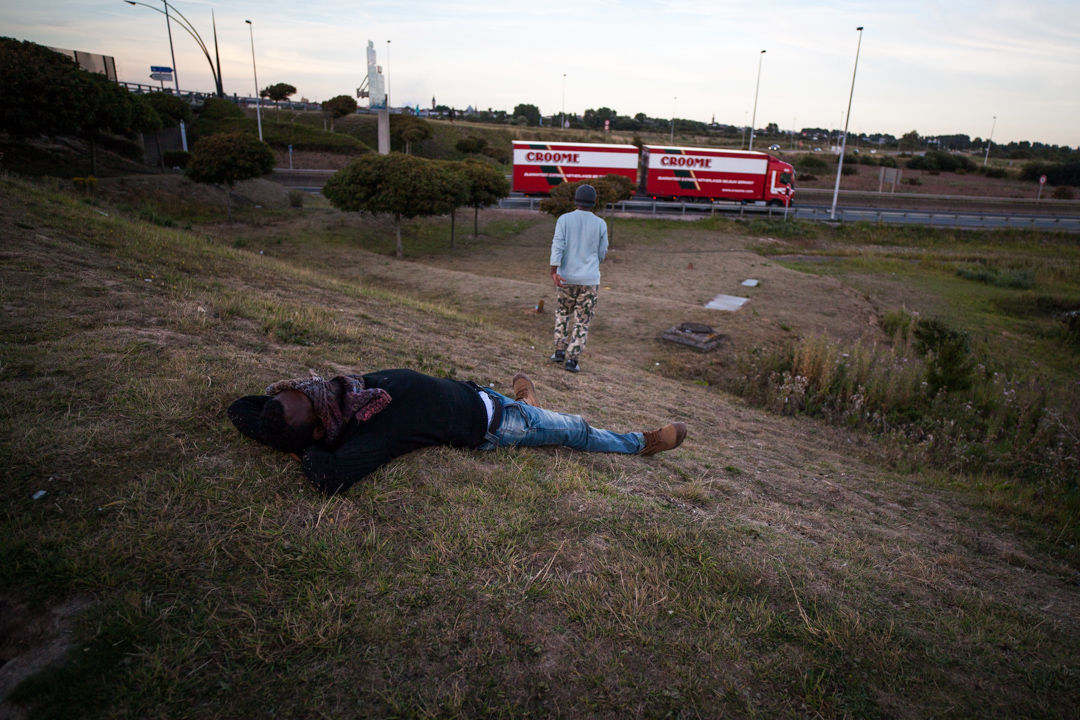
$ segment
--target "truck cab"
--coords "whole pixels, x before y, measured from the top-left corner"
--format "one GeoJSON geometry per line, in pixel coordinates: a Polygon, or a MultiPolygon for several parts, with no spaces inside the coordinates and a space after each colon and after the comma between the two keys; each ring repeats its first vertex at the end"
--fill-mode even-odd
{"type": "Polygon", "coordinates": [[[792,165],[770,155],[768,161],[764,198],[767,205],[774,206],[790,206],[793,199],[794,189],[795,171],[792,165]]]}

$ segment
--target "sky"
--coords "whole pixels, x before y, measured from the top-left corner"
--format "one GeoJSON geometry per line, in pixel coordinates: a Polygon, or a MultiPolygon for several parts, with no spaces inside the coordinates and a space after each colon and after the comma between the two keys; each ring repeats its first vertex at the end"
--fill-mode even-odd
{"type": "MultiPolygon", "coordinates": [[[[279,0],[170,0],[212,47],[211,10],[216,16],[225,92],[253,95],[252,40],[246,20],[251,20],[259,87],[283,81],[298,87],[298,95],[316,101],[355,92],[366,74],[365,45],[372,39],[389,81],[391,104],[430,107],[433,95],[441,105],[511,110],[519,103],[535,103],[545,115],[609,106],[624,115],[645,114],[744,125],[754,116],[755,82],[760,69],[755,126],[842,128],[847,109],[859,37],[856,26],[863,26],[849,132],[902,134],[914,129],[924,136],[959,133],[1006,142],[1027,140],[1076,147],[1080,144],[1080,0],[820,1],[729,2],[722,0],[548,0],[531,3],[483,0],[320,0],[311,4],[279,0]]],[[[144,6],[132,6],[120,0],[39,0],[0,3],[0,35],[52,46],[114,56],[121,80],[149,83],[150,65],[172,65],[164,16],[144,6]]],[[[182,89],[214,90],[209,65],[193,39],[172,25],[177,71],[182,89]]]]}

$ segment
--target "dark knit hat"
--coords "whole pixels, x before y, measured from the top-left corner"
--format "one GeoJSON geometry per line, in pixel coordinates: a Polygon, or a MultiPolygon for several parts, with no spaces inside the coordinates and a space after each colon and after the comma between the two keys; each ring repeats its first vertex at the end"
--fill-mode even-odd
{"type": "Polygon", "coordinates": [[[595,205],[597,197],[597,192],[594,187],[588,184],[582,184],[577,189],[575,193],[575,204],[580,206],[591,207],[595,205]]]}

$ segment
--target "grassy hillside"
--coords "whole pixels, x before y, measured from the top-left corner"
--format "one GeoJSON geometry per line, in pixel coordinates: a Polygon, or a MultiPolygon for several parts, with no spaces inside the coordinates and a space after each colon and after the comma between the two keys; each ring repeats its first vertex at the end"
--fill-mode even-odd
{"type": "MultiPolygon", "coordinates": [[[[724,330],[751,347],[821,323],[845,338],[874,332],[874,305],[828,272],[814,273],[752,250],[767,238],[717,226],[623,221],[582,375],[573,376],[545,363],[551,316],[525,313],[550,291],[543,270],[551,221],[523,213],[486,213],[479,237],[450,253],[443,220],[410,225],[405,262],[386,256],[387,225],[323,208],[243,214],[248,224],[171,229],[136,220],[109,203],[9,179],[0,181],[1,398],[0,582],[9,648],[48,646],[53,636],[35,630],[45,614],[73,633],[59,641],[67,653],[44,674],[28,674],[0,709],[29,708],[32,717],[196,716],[547,717],[1073,717],[1079,713],[1080,602],[1076,524],[1037,504],[1011,505],[1012,487],[927,471],[904,475],[889,469],[870,437],[809,420],[771,415],[685,377],[689,355],[655,344],[655,326],[701,314],[699,296],[750,272],[791,294],[756,298],[753,312],[726,317],[724,330]],[[624,432],[683,418],[691,431],[682,449],[649,459],[527,449],[490,453],[431,448],[398,460],[342,497],[324,498],[308,488],[295,462],[240,437],[224,415],[228,402],[285,376],[403,367],[490,384],[503,393],[517,369],[534,375],[542,403],[624,432]]],[[[7,649],[5,673],[23,661],[7,649]]],[[[814,250],[816,239],[783,241],[814,250]]]]}

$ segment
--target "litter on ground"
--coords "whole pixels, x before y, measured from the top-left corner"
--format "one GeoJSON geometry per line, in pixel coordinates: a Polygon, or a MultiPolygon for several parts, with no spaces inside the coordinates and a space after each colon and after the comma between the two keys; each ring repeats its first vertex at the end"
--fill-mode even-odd
{"type": "Polygon", "coordinates": [[[711,300],[705,304],[705,308],[719,310],[735,312],[744,304],[749,300],[745,298],[721,294],[716,296],[711,300]]]}

